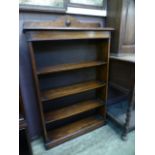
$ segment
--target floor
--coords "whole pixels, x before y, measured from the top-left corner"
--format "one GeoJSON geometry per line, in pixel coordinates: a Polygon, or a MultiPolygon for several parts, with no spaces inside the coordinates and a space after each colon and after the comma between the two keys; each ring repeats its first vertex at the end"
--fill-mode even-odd
{"type": "Polygon", "coordinates": [[[133,131],[128,134],[128,140],[124,142],[120,139],[120,135],[121,133],[119,129],[115,127],[111,124],[108,124],[104,126],[95,130],[84,135],[64,143],[47,151],[45,150],[42,139],[38,139],[38,140],[32,142],[32,146],[34,154],[35,155],[134,155],[135,153],[135,132],[133,131]]]}

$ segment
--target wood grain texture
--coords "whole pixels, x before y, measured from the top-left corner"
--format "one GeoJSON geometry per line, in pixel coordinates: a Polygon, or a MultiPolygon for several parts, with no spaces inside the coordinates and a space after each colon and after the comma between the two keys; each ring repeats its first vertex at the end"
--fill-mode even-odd
{"type": "Polygon", "coordinates": [[[107,4],[108,4],[107,11],[107,26],[111,26],[115,28],[116,31],[112,34],[112,40],[111,52],[114,53],[134,53],[135,49],[135,0],[116,0],[118,1],[109,0],[107,4]]]}
{"type": "Polygon", "coordinates": [[[36,92],[37,100],[39,106],[40,116],[41,121],[41,125],[43,132],[44,139],[47,141],[48,139],[46,130],[45,125],[43,112],[43,108],[41,103],[40,96],[41,95],[40,92],[39,88],[40,90],[39,80],[36,73],[37,69],[36,70],[35,56],[34,51],[33,44],[34,43],[30,42],[28,43],[30,56],[32,65],[32,71],[35,84],[35,88],[36,92]]]}
{"type": "Polygon", "coordinates": [[[110,83],[113,83],[118,85],[123,88],[127,90],[130,90],[132,84],[131,79],[133,79],[135,76],[135,63],[127,61],[125,61],[114,59],[110,59],[110,64],[109,75],[109,79],[110,83]]]}
{"type": "Polygon", "coordinates": [[[52,111],[45,114],[45,120],[46,124],[48,123],[52,123],[56,121],[71,117],[76,115],[82,113],[89,111],[93,109],[99,108],[99,107],[103,106],[103,101],[99,100],[90,100],[88,101],[81,102],[79,103],[75,103],[74,105],[68,106],[52,111]]]}
{"type": "Polygon", "coordinates": [[[92,61],[90,62],[86,62],[76,63],[64,64],[52,66],[40,69],[41,70],[38,70],[37,74],[40,75],[48,74],[53,73],[59,72],[72,70],[86,68],[100,66],[106,64],[106,62],[98,61],[92,61]]]}
{"type": "Polygon", "coordinates": [[[34,22],[28,21],[30,22],[25,22],[23,27],[25,28],[23,29],[29,30],[44,29],[49,29],[51,27],[56,28],[56,29],[60,27],[64,28],[65,27],[69,27],[73,28],[72,27],[80,28],[84,29],[82,28],[95,28],[100,27],[100,23],[93,23],[95,22],[91,23],[93,22],[86,23],[78,21],[77,19],[71,16],[67,15],[68,16],[62,16],[57,19],[53,21],[38,22],[34,22]]]}
{"type": "Polygon", "coordinates": [[[91,90],[103,87],[104,85],[105,87],[105,83],[104,82],[96,81],[90,81],[92,82],[88,82],[77,84],[72,85],[64,87],[53,89],[42,92],[41,96],[41,100],[44,101],[46,101],[59,98],[62,97],[75,94],[80,93],[91,90]]]}
{"type": "Polygon", "coordinates": [[[105,123],[104,119],[100,116],[101,117],[95,116],[90,116],[92,117],[85,118],[80,120],[67,125],[61,127],[57,129],[53,130],[49,132],[48,131],[48,135],[51,140],[51,142],[47,143],[46,142],[46,147],[49,148],[54,147],[54,146],[62,143],[73,138],[83,134],[92,130],[105,124],[105,123]]]}
{"type": "Polygon", "coordinates": [[[54,21],[40,22],[25,22],[23,26],[23,31],[26,32],[27,32],[27,37],[29,41],[37,41],[50,40],[54,40],[81,39],[88,39],[99,38],[97,39],[105,38],[109,38],[110,36],[110,31],[112,31],[115,29],[108,27],[100,27],[95,23],[82,23],[76,20],[75,18],[71,17],[66,17],[66,20],[64,17],[59,19],[55,22],[54,21]]]}
{"type": "Polygon", "coordinates": [[[48,31],[45,30],[41,31],[28,31],[27,34],[28,41],[47,41],[51,40],[49,41],[56,40],[63,40],[80,39],[100,39],[109,38],[111,33],[109,33],[111,32],[107,30],[105,31],[104,29],[100,31],[96,30],[87,30],[83,31],[83,29],[81,30],[75,29],[74,32],[71,28],[71,30],[57,30],[57,31],[53,29],[54,30],[48,31]]]}
{"type": "Polygon", "coordinates": [[[119,51],[122,53],[134,53],[135,51],[135,0],[124,0],[123,3],[122,10],[123,10],[121,15],[121,19],[120,36],[120,40],[119,44],[120,48],[119,51]]]}

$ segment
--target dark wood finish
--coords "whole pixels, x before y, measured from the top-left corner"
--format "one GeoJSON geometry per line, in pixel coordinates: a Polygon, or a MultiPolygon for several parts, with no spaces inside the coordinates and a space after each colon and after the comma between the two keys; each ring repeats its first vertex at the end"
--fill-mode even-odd
{"type": "Polygon", "coordinates": [[[110,59],[109,77],[110,84],[111,83],[112,83],[121,87],[125,90],[125,89],[129,91],[131,87],[132,84],[131,79],[134,78],[135,74],[135,65],[134,63],[130,61],[125,61],[127,60],[123,61],[118,59],[110,59]]]}
{"type": "MultiPolygon", "coordinates": [[[[110,71],[109,75],[110,83],[112,83],[120,87],[117,89],[121,88],[121,90],[128,90],[126,91],[130,92],[134,82],[133,81],[135,73],[134,72],[135,67],[134,65],[135,61],[133,60],[133,56],[131,56],[135,51],[135,0],[119,0],[115,1],[111,0],[108,0],[107,11],[107,26],[112,26],[115,28],[115,32],[113,34],[111,42],[112,42],[111,51],[113,55],[111,56],[110,63],[110,71]]],[[[123,128],[123,134],[122,136],[125,140],[128,131],[130,118],[131,116],[131,104],[130,102],[128,108],[127,112],[126,123],[123,122],[123,123],[114,116],[108,112],[108,116],[115,122],[123,128]]],[[[125,91],[123,92],[126,93],[125,91]]]]}
{"type": "Polygon", "coordinates": [[[107,85],[106,85],[105,89],[100,90],[102,91],[101,93],[99,92],[100,97],[104,100],[107,100],[107,97],[108,93],[107,95],[108,89],[108,83],[107,79],[109,79],[108,75],[109,67],[109,63],[110,47],[110,39],[108,39],[107,42],[103,43],[99,46],[98,59],[101,59],[102,61],[106,60],[107,62],[107,66],[104,68],[98,68],[97,77],[100,81],[101,80],[106,81],[107,85]],[[103,52],[100,52],[101,51],[103,52]]]}
{"type": "Polygon", "coordinates": [[[34,41],[53,40],[59,40],[78,39],[93,39],[110,38],[110,32],[108,31],[112,31],[115,29],[111,28],[101,28],[99,23],[82,23],[80,22],[76,19],[70,16],[63,16],[56,20],[51,22],[50,21],[46,22],[25,22],[23,26],[23,30],[25,31],[29,31],[27,32],[28,40],[30,41],[34,41]],[[46,31],[48,30],[53,30],[51,31],[46,31]]]}
{"type": "MultiPolygon", "coordinates": [[[[81,30],[85,29],[89,30],[87,29],[98,29],[96,28],[103,29],[101,28],[100,28],[100,24],[98,23],[83,23],[77,20],[77,19],[70,16],[63,16],[61,17],[60,17],[54,21],[40,22],[25,22],[23,28],[26,30],[38,30],[45,29],[43,30],[47,29],[46,30],[50,29],[54,30],[52,29],[59,29],[57,30],[64,29],[65,31],[66,27],[70,27],[70,29],[81,29],[81,30]],[[66,24],[69,23],[71,24],[66,24]]],[[[110,29],[112,29],[111,27],[110,29]]]]}
{"type": "MultiPolygon", "coordinates": [[[[135,75],[135,65],[134,60],[128,59],[118,58],[112,57],[114,58],[110,59],[111,63],[110,64],[110,83],[112,82],[115,87],[120,90],[127,94],[127,96],[126,100],[128,103],[127,109],[123,114],[124,118],[123,122],[121,122],[122,120],[116,118],[116,116],[113,116],[113,114],[109,112],[108,113],[109,118],[122,128],[122,138],[123,140],[127,140],[127,133],[135,129],[134,122],[132,123],[130,122],[132,117],[134,118],[134,115],[133,116],[130,115],[134,114],[134,91],[135,75]]],[[[110,109],[110,106],[109,107],[110,109]]]]}
{"type": "Polygon", "coordinates": [[[69,106],[65,107],[49,112],[45,114],[45,118],[46,124],[48,123],[52,123],[52,122],[67,118],[72,116],[76,116],[75,115],[89,111],[93,109],[99,108],[99,107],[103,106],[103,101],[99,100],[89,100],[91,101],[86,101],[74,104],[74,105],[69,106]]]}
{"type": "Polygon", "coordinates": [[[129,93],[129,89],[125,88],[120,85],[116,83],[109,82],[109,85],[111,85],[111,87],[117,90],[120,90],[122,93],[127,94],[129,93]]]}
{"type": "Polygon", "coordinates": [[[131,114],[134,104],[134,99],[135,89],[134,87],[131,91],[129,102],[129,105],[127,110],[125,123],[124,126],[124,131],[122,135],[122,139],[125,140],[127,140],[127,135],[129,131],[129,127],[130,129],[129,125],[131,120],[131,114]]]}
{"type": "MultiPolygon", "coordinates": [[[[135,0],[118,0],[116,1],[110,0],[108,1],[107,12],[107,26],[112,26],[115,28],[115,32],[113,34],[111,42],[112,42],[111,51],[113,55],[111,56],[110,63],[110,72],[109,74],[110,78],[110,83],[112,83],[116,84],[121,88],[125,89],[129,92],[131,91],[131,87],[133,87],[133,81],[135,74],[134,72],[135,68],[135,62],[133,59],[133,54],[132,56],[130,55],[135,53],[135,0]]],[[[123,123],[114,116],[111,115],[113,114],[108,113],[109,117],[123,128],[123,136],[122,134],[123,139],[126,139],[127,134],[129,126],[129,123],[131,115],[131,103],[129,103],[128,109],[126,115],[126,123],[123,122],[123,123]]]]}
{"type": "Polygon", "coordinates": [[[48,141],[47,132],[46,133],[45,123],[43,117],[44,119],[43,108],[41,102],[40,96],[41,96],[39,89],[40,85],[39,87],[39,80],[38,80],[36,72],[37,72],[35,60],[34,51],[33,46],[31,42],[28,43],[29,47],[29,50],[31,59],[32,67],[33,77],[34,79],[36,92],[37,100],[39,104],[40,116],[41,116],[40,120],[41,118],[41,123],[43,130],[44,139],[47,141],[48,141]]]}
{"type": "Polygon", "coordinates": [[[51,140],[51,142],[46,144],[47,149],[48,148],[50,147],[50,148],[62,143],[63,142],[64,142],[71,139],[83,134],[89,131],[96,129],[96,128],[101,126],[105,124],[105,122],[103,118],[99,118],[101,117],[100,115],[98,119],[98,116],[93,116],[83,119],[80,120],[67,125],[62,127],[49,132],[48,133],[49,136],[51,140]]]}
{"type": "Polygon", "coordinates": [[[107,38],[107,40],[110,36],[110,32],[108,31],[109,29],[108,30],[94,31],[96,29],[92,30],[87,30],[83,31],[83,29],[79,30],[81,29],[61,29],[58,31],[59,30],[53,31],[33,31],[27,32],[28,41],[41,41],[58,40],[71,40],[75,39],[73,40],[82,39],[103,39],[107,38]]]}
{"type": "Polygon", "coordinates": [[[73,85],[60,88],[53,89],[42,92],[41,96],[41,100],[42,102],[50,100],[55,99],[66,96],[75,94],[80,93],[91,90],[103,87],[104,85],[105,87],[105,83],[103,82],[95,81],[91,81],[93,82],[87,82],[73,85]]]}
{"type": "MultiPolygon", "coordinates": [[[[55,146],[65,141],[94,129],[104,124],[106,117],[106,107],[108,79],[108,66],[109,60],[110,40],[112,28],[96,28],[99,26],[95,24],[82,23],[78,21],[71,17],[64,18],[60,18],[54,22],[29,22],[24,24],[24,32],[26,32],[28,43],[29,45],[33,71],[36,89],[36,93],[38,101],[39,106],[45,144],[48,149],[53,146],[55,146]],[[78,42],[82,39],[88,40],[93,39],[94,40],[93,44],[95,44],[95,58],[91,61],[84,61],[77,63],[67,64],[63,64],[37,69],[35,55],[37,50],[38,49],[34,48],[36,41],[40,41],[45,44],[49,43],[51,41],[57,41],[61,40],[60,44],[64,40],[69,43],[73,39],[78,42]],[[96,74],[93,79],[78,82],[74,82],[71,84],[62,84],[62,86],[57,86],[53,88],[41,89],[39,81],[40,83],[41,78],[54,76],[58,76],[62,75],[61,73],[66,74],[65,70],[70,72],[78,70],[85,68],[84,72],[89,68],[93,68],[95,72],[94,73],[96,74]],[[90,98],[91,99],[85,99],[75,102],[63,105],[63,103],[58,103],[62,106],[54,105],[58,107],[53,109],[51,108],[46,112],[44,112],[44,109],[50,101],[50,106],[53,106],[52,102],[57,101],[61,99],[65,100],[70,97],[74,97],[78,94],[79,95],[84,95],[87,91],[91,92],[92,90],[94,93],[94,99],[90,98]],[[92,114],[98,115],[103,119],[98,119],[98,117],[90,116],[90,118],[85,118],[88,113],[89,111],[91,116],[92,114]],[[47,125],[51,125],[56,128],[49,129],[47,125]],[[76,122],[72,121],[76,118],[76,122]],[[54,74],[59,72],[60,74],[54,74]],[[81,118],[82,115],[84,118],[81,118]],[[42,75],[44,76],[37,76],[42,75]]],[[[70,53],[74,55],[74,52],[70,53]]]]}
{"type": "Polygon", "coordinates": [[[67,64],[55,65],[55,66],[43,68],[38,71],[37,72],[38,75],[42,75],[46,74],[55,73],[59,72],[72,70],[86,68],[100,66],[108,63],[100,61],[92,61],[90,62],[83,62],[76,64],[78,63],[67,64]]]}
{"type": "Polygon", "coordinates": [[[112,40],[111,52],[114,53],[134,53],[135,49],[135,0],[118,0],[116,1],[112,0],[108,0],[107,11],[107,26],[114,27],[116,31],[113,33],[112,40]]]}

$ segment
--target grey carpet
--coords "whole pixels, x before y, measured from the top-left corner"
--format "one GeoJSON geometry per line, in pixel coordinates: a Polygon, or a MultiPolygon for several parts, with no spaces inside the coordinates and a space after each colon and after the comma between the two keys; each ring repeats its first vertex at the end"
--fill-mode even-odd
{"type": "Polygon", "coordinates": [[[42,139],[39,139],[32,142],[32,146],[34,155],[134,155],[135,153],[135,133],[134,131],[129,133],[128,136],[128,140],[125,142],[120,139],[120,135],[121,133],[119,129],[117,129],[111,125],[107,125],[102,127],[95,130],[84,135],[64,143],[47,151],[46,149],[45,151],[44,145],[42,139]]]}

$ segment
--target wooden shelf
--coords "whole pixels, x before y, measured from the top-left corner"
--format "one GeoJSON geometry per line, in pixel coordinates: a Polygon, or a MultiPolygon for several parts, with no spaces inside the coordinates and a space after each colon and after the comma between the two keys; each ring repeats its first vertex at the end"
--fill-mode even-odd
{"type": "Polygon", "coordinates": [[[93,115],[95,116],[88,117],[77,121],[64,126],[58,128],[50,131],[48,133],[48,137],[51,142],[47,143],[46,144],[47,149],[49,146],[50,148],[62,143],[73,138],[78,136],[95,129],[105,124],[105,122],[102,116],[98,115],[93,115]]]}
{"type": "Polygon", "coordinates": [[[90,101],[86,101],[78,103],[77,103],[73,105],[65,107],[52,111],[49,112],[45,114],[45,120],[46,124],[49,123],[50,123],[60,120],[74,116],[78,114],[86,112],[91,110],[94,109],[98,108],[104,105],[103,102],[104,101],[98,100],[88,100],[90,101]]]}
{"type": "Polygon", "coordinates": [[[87,68],[92,67],[100,66],[108,63],[100,61],[91,61],[89,62],[73,63],[67,64],[57,65],[50,67],[43,68],[38,71],[37,72],[38,75],[42,75],[46,74],[55,73],[59,72],[72,70],[77,69],[87,68]]]}
{"type": "Polygon", "coordinates": [[[88,82],[77,84],[76,84],[69,86],[53,89],[42,92],[41,96],[41,100],[44,101],[46,101],[59,98],[62,97],[75,94],[80,93],[91,90],[103,87],[104,85],[105,87],[105,83],[104,82],[94,81],[90,81],[92,82],[88,82]]]}

